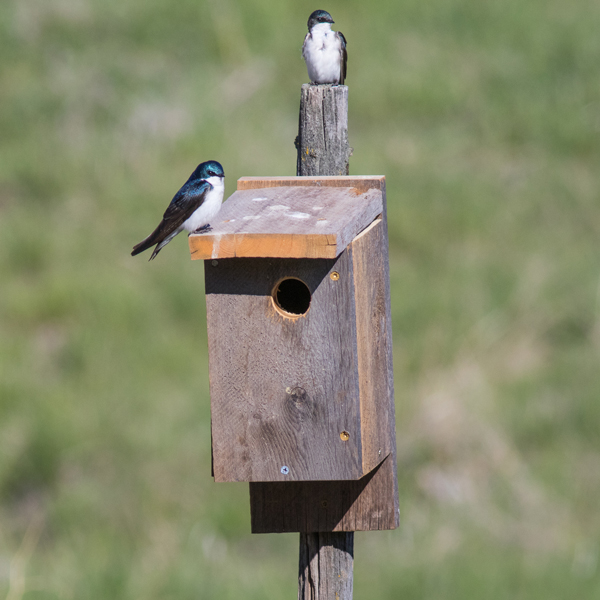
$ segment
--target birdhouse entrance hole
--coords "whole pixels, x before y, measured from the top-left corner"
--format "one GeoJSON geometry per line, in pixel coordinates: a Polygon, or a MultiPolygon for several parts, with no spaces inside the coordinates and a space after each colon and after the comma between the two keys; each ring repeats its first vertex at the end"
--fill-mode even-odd
{"type": "Polygon", "coordinates": [[[311,300],[311,294],[307,285],[302,281],[296,278],[285,278],[275,286],[272,295],[274,303],[277,309],[286,316],[294,316],[306,314],[309,309],[311,300]]]}

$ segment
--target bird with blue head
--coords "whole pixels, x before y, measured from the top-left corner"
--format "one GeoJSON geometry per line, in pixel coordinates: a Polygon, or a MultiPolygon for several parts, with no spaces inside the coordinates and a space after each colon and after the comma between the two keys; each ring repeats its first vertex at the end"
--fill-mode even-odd
{"type": "Polygon", "coordinates": [[[210,222],[218,213],[222,205],[224,190],[224,171],[222,166],[219,162],[212,160],[201,163],[175,195],[167,208],[159,225],[150,235],[135,246],[131,254],[134,256],[155,245],[149,260],[154,259],[161,249],[183,230],[190,232],[205,232],[210,230],[210,222]]]}

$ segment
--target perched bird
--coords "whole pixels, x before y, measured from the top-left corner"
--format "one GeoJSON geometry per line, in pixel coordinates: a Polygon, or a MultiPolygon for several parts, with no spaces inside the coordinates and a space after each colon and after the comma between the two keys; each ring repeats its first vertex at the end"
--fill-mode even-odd
{"type": "Polygon", "coordinates": [[[316,10],[310,16],[308,22],[308,32],[305,38],[302,50],[302,54],[307,66],[310,82],[314,84],[343,84],[346,77],[347,54],[345,36],[340,32],[331,31],[331,25],[334,21],[329,13],[323,10],[316,10]]]}
{"type": "Polygon", "coordinates": [[[208,161],[200,164],[173,198],[164,214],[161,222],[151,234],[133,248],[132,256],[139,254],[152,246],[156,245],[149,260],[154,259],[161,249],[183,230],[190,232],[210,231],[209,221],[219,212],[222,203],[224,191],[224,172],[221,164],[216,161],[208,161]]]}

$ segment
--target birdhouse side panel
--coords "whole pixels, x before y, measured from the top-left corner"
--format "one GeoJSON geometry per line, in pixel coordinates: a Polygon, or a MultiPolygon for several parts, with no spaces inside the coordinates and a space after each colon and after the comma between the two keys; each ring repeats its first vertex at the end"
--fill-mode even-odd
{"type": "Polygon", "coordinates": [[[357,479],[362,476],[362,462],[358,365],[353,268],[351,256],[344,251],[337,259],[284,259],[236,258],[205,262],[214,470],[215,481],[295,481],[357,479]],[[310,293],[310,306],[304,314],[288,314],[278,306],[275,291],[282,280],[303,282],[310,293]]]}
{"type": "Polygon", "coordinates": [[[395,424],[391,319],[388,246],[385,220],[377,219],[371,226],[355,238],[351,245],[355,291],[358,349],[359,379],[361,411],[362,450],[363,470],[368,473],[385,458],[396,451],[395,424]]]}

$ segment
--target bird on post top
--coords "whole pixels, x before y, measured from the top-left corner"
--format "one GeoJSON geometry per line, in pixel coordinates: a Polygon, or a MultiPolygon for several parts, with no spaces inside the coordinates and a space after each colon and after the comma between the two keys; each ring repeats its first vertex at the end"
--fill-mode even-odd
{"type": "Polygon", "coordinates": [[[342,32],[331,31],[331,25],[334,21],[329,13],[323,10],[316,10],[310,16],[308,22],[308,32],[305,38],[302,50],[302,54],[307,66],[309,78],[312,84],[336,84],[343,85],[346,77],[347,54],[346,47],[346,40],[342,32]]]}
{"type": "Polygon", "coordinates": [[[156,246],[149,260],[154,259],[161,249],[183,230],[199,233],[210,231],[210,220],[214,218],[221,208],[224,192],[224,173],[222,165],[218,162],[211,160],[200,164],[172,199],[159,225],[152,233],[133,248],[132,257],[151,247],[156,246]]]}

